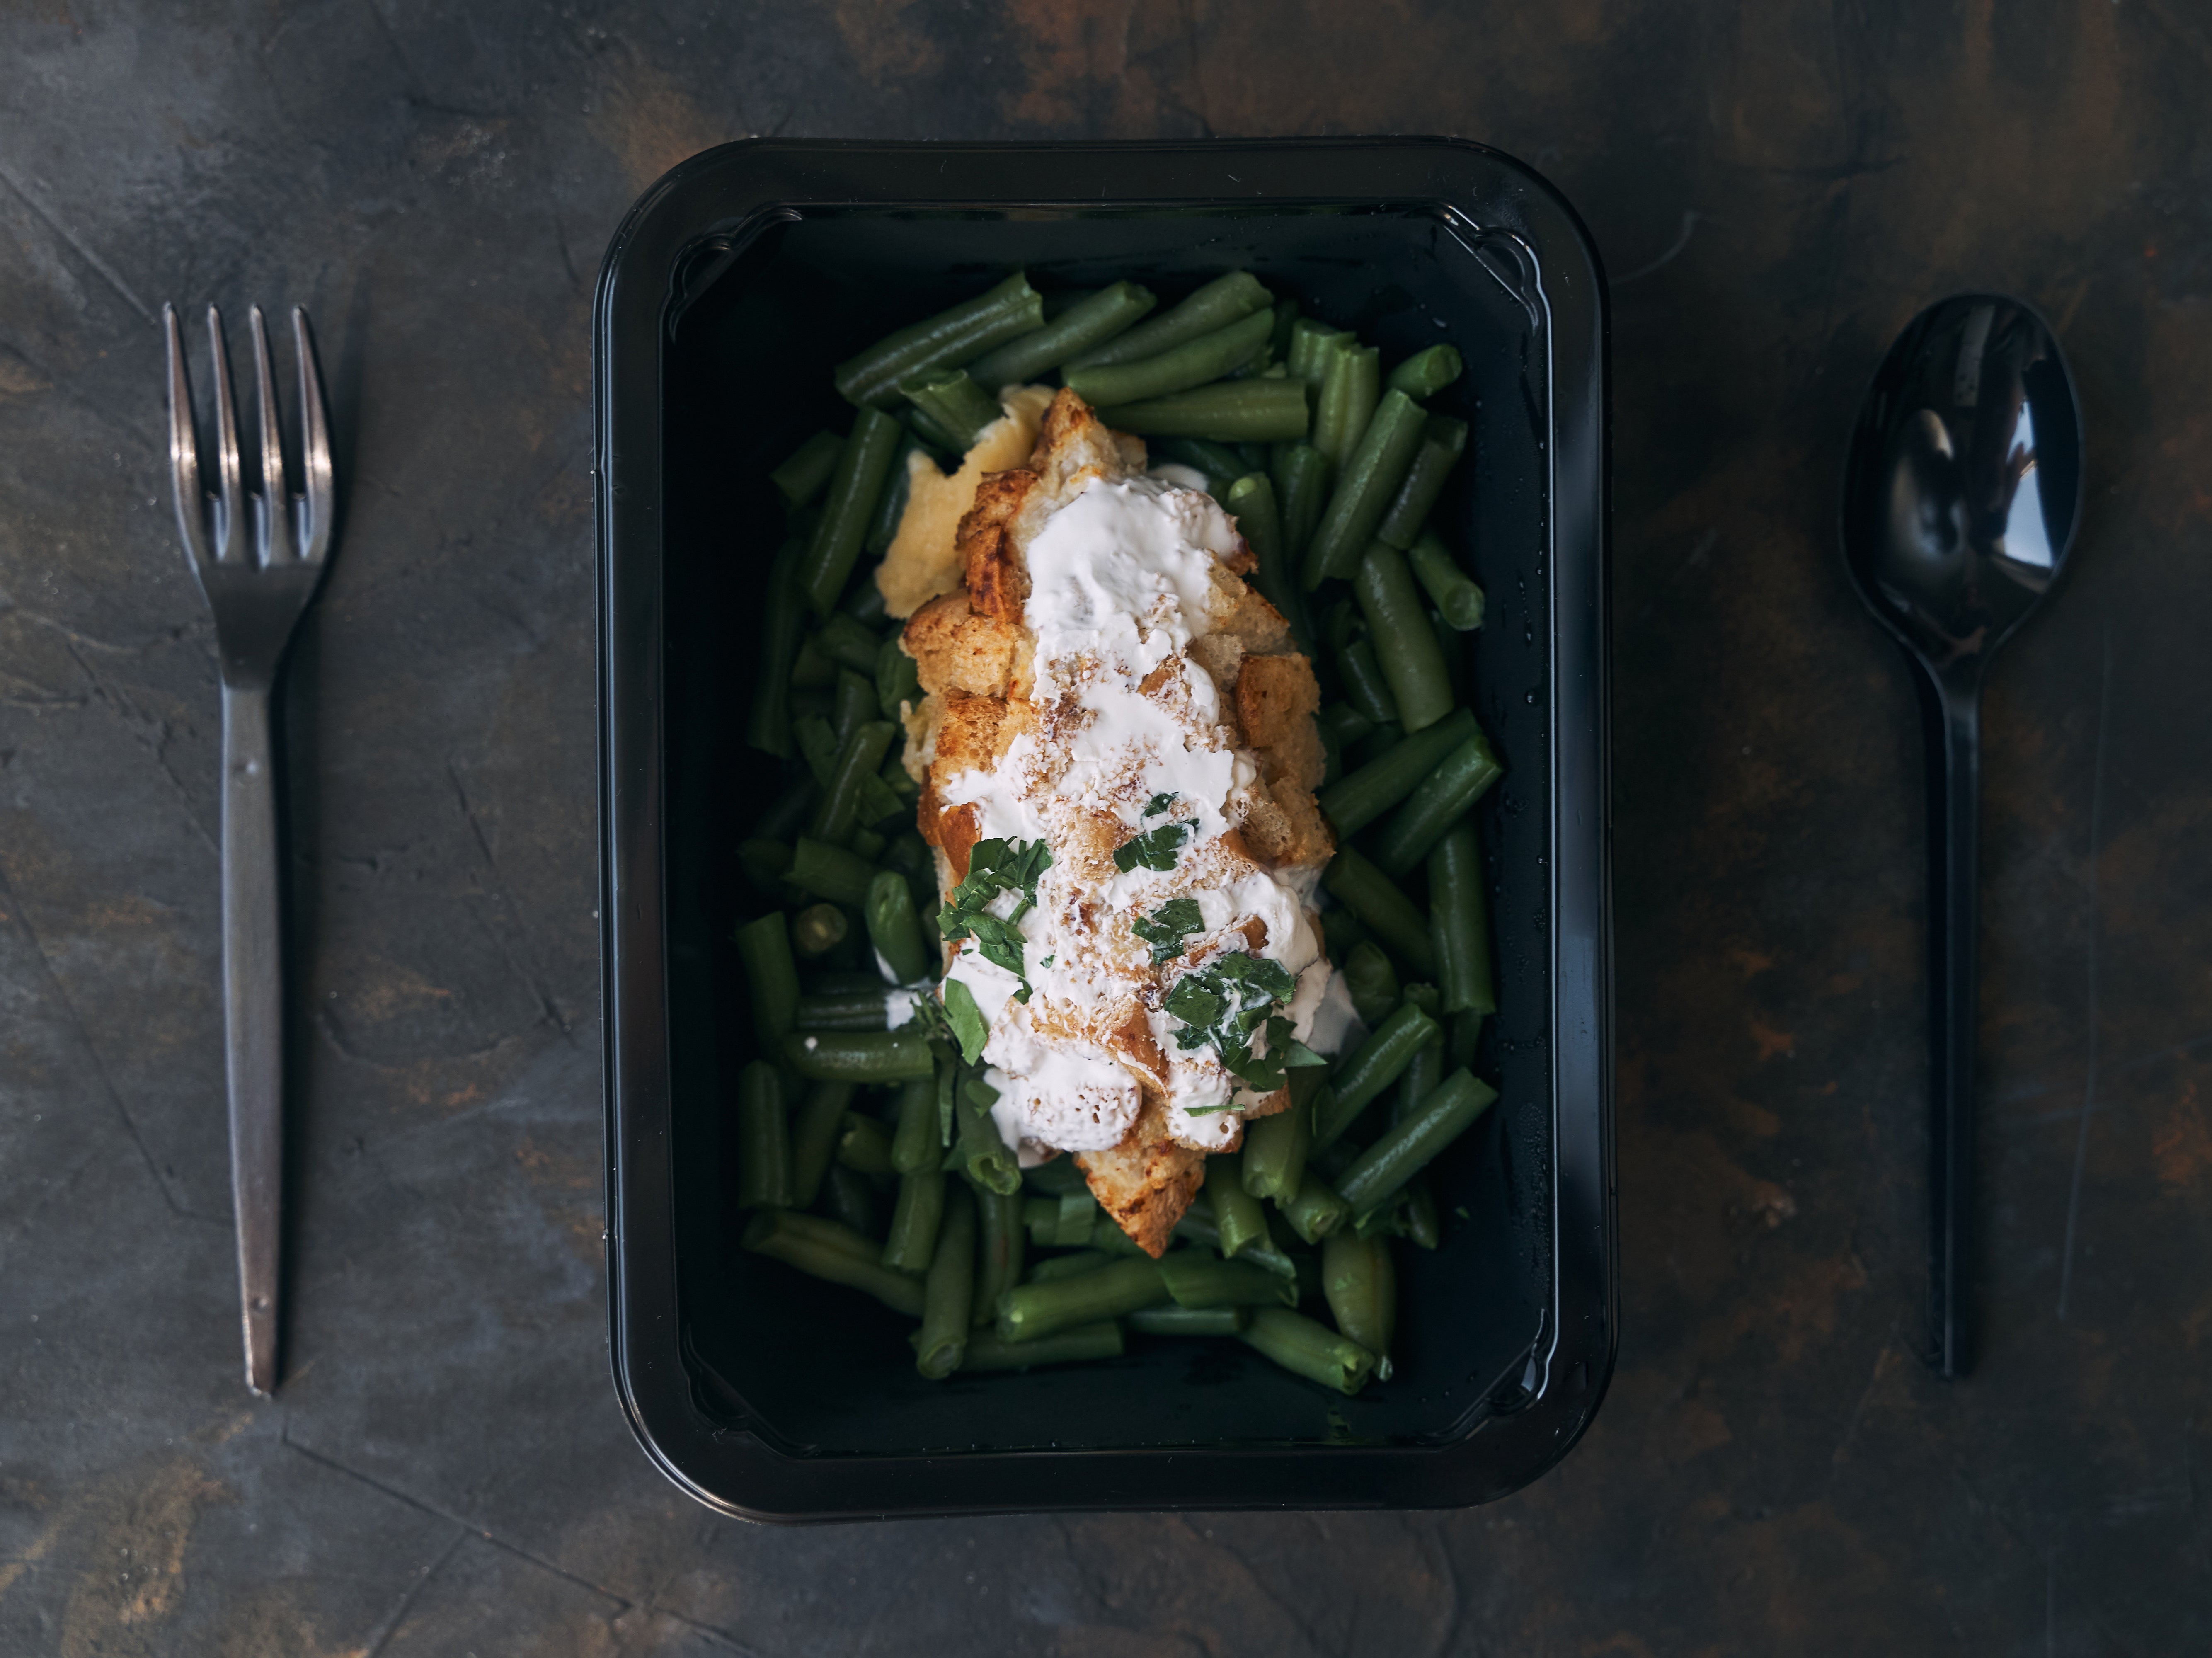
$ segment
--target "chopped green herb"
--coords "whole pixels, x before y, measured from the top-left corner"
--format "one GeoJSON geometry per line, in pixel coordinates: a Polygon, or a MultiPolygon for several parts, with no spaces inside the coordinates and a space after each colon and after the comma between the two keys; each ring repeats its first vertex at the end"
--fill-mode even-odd
{"type": "Polygon", "coordinates": [[[988,1024],[968,986],[962,980],[948,978],[943,984],[944,1011],[951,1030],[957,1042],[964,1063],[975,1065],[988,1038],[988,1024]]]}
{"type": "Polygon", "coordinates": [[[1291,1022],[1274,1011],[1295,994],[1296,980],[1279,961],[1234,953],[1181,977],[1163,1005],[1185,1026],[1176,1033],[1176,1046],[1184,1052],[1212,1045],[1226,1069],[1255,1091],[1271,1093],[1285,1085],[1287,1070],[1326,1063],[1294,1036],[1291,1022]],[[1254,1035],[1264,1029],[1268,1052],[1257,1057],[1251,1052],[1254,1035]]]}
{"type": "Polygon", "coordinates": [[[1175,868],[1181,848],[1191,832],[1188,823],[1171,823],[1135,836],[1114,851],[1114,860],[1118,870],[1127,873],[1139,866],[1160,872],[1170,872],[1175,868]]]}
{"type": "Polygon", "coordinates": [[[1151,946],[1151,961],[1157,965],[1182,954],[1185,938],[1204,929],[1200,908],[1194,899],[1180,898],[1169,901],[1146,917],[1140,917],[1131,925],[1136,936],[1151,946]]]}
{"type": "Polygon", "coordinates": [[[1041,839],[1029,843],[992,838],[977,841],[970,851],[969,873],[939,914],[938,923],[943,937],[950,942],[974,937],[980,955],[1023,980],[1016,998],[1026,1004],[1030,996],[1024,955],[1024,940],[1017,923],[1036,900],[1036,883],[1054,860],[1048,843],[1041,839]],[[1009,891],[1020,894],[1020,901],[1009,917],[1003,918],[989,914],[988,906],[1009,891]]]}
{"type": "Polygon", "coordinates": [[[1148,800],[1141,815],[1142,821],[1165,815],[1180,796],[1172,791],[1156,794],[1148,800]]]}

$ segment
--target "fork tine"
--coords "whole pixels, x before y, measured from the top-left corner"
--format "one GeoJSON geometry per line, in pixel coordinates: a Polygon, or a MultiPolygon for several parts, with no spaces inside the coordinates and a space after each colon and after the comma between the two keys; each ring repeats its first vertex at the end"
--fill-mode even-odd
{"type": "Polygon", "coordinates": [[[257,304],[250,309],[250,328],[254,359],[258,417],[260,499],[256,530],[259,550],[266,563],[289,562],[295,555],[290,504],[264,313],[257,304]]]}
{"type": "Polygon", "coordinates": [[[301,452],[306,529],[301,538],[301,556],[310,562],[323,558],[331,545],[335,519],[334,472],[323,388],[309,319],[303,307],[295,307],[291,312],[298,376],[298,399],[302,426],[301,452]]]}
{"type": "Polygon", "coordinates": [[[191,393],[179,322],[173,305],[164,303],[163,318],[167,354],[167,396],[173,495],[179,531],[189,556],[196,566],[207,561],[206,504],[202,488],[191,393]]]}
{"type": "Polygon", "coordinates": [[[241,511],[240,465],[234,399],[226,344],[219,310],[210,304],[208,317],[215,386],[218,481],[215,556],[217,562],[233,562],[243,556],[245,514],[241,511]]]}

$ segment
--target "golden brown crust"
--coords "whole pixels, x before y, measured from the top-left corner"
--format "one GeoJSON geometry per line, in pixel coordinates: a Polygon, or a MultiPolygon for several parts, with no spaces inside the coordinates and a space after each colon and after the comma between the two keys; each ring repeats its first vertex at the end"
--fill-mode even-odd
{"type": "Polygon", "coordinates": [[[917,610],[902,634],[902,647],[915,661],[922,688],[930,694],[963,691],[972,695],[1005,696],[1011,691],[1026,630],[973,612],[966,592],[956,591],[930,601],[917,610]]]}
{"type": "Polygon", "coordinates": [[[1121,1144],[1109,1151],[1078,1153],[1075,1158],[1095,1199],[1133,1241],[1155,1259],[1165,1253],[1174,1229],[1205,1180],[1206,1151],[1176,1145],[1169,1138],[1166,1108],[1149,1087],[1138,1119],[1121,1144]]]}
{"type": "Polygon", "coordinates": [[[1025,564],[1013,540],[1012,524],[1039,479],[1034,471],[1018,470],[989,474],[978,483],[975,505],[962,519],[957,535],[969,607],[975,613],[1016,629],[1021,628],[1030,586],[1025,564]]]}
{"type": "Polygon", "coordinates": [[[1309,792],[1318,786],[1324,774],[1326,756],[1314,719],[1321,698],[1310,660],[1301,654],[1246,655],[1236,683],[1236,705],[1238,724],[1246,743],[1258,753],[1263,776],[1272,784],[1284,779],[1309,792]]]}

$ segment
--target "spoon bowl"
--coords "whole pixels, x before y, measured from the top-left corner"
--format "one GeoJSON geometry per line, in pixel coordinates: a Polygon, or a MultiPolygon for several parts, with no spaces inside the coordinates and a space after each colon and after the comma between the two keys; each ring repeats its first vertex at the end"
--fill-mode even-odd
{"type": "Polygon", "coordinates": [[[1928,750],[1930,1041],[1930,1360],[1947,1377],[1965,1375],[1972,1359],[1966,1291],[1973,1209],[1974,1068],[1977,1028],[1976,895],[1980,685],[1988,659],[2053,588],[2074,544],[2082,499],[2083,446],[2075,387],[2056,337],[2031,307],[2003,295],[1971,293],[1942,301],[1915,317],[1886,355],[1869,390],[1850,441],[1841,494],[1841,537],[1847,566],[1862,598],[1914,662],[1928,750]]]}

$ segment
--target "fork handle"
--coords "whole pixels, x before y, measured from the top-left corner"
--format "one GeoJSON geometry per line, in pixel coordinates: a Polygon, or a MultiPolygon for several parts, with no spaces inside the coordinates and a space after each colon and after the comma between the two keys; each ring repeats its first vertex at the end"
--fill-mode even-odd
{"type": "Polygon", "coordinates": [[[222,871],[228,1114],[246,1382],[255,1394],[270,1394],[276,1380],[279,1239],[283,1144],[283,1061],[278,880],[269,688],[225,684],[223,690],[223,771],[222,871]]]}

